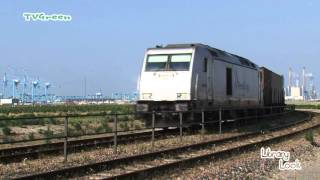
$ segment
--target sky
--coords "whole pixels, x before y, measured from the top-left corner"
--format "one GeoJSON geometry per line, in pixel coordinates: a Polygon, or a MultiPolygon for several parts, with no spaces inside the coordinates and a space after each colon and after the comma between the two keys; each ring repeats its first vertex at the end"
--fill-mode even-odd
{"type": "Polygon", "coordinates": [[[294,71],[301,72],[304,65],[308,72],[313,72],[316,79],[316,86],[320,87],[320,74],[317,70],[320,64],[320,1],[272,0],[245,0],[241,1],[233,0],[222,1],[206,0],[193,1],[189,0],[163,0],[159,1],[145,0],[136,1],[106,0],[50,0],[46,1],[36,0],[23,1],[17,0],[1,0],[0,5],[0,77],[6,73],[13,76],[21,76],[27,73],[28,79],[37,78],[44,82],[49,81],[52,85],[51,91],[59,95],[84,95],[84,79],[86,79],[87,89],[87,94],[93,94],[101,90],[106,96],[114,92],[132,92],[136,91],[138,77],[140,73],[145,50],[156,45],[172,43],[203,43],[247,58],[259,65],[264,66],[280,74],[287,76],[288,68],[292,67],[294,71]],[[21,14],[25,12],[43,12],[47,14],[64,14],[72,16],[72,21],[67,22],[41,21],[26,22],[21,14]]]}

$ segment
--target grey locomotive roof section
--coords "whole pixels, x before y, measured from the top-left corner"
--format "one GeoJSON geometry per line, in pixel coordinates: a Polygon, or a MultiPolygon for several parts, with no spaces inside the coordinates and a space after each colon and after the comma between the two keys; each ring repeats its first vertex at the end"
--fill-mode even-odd
{"type": "Polygon", "coordinates": [[[249,60],[240,56],[233,54],[227,52],[216,48],[211,47],[211,46],[199,43],[191,43],[189,44],[169,44],[165,46],[157,46],[154,48],[148,48],[148,50],[157,49],[175,49],[188,48],[192,48],[199,47],[207,49],[211,54],[213,56],[219,59],[230,62],[236,64],[249,67],[251,68],[258,69],[258,67],[256,64],[249,60]]]}

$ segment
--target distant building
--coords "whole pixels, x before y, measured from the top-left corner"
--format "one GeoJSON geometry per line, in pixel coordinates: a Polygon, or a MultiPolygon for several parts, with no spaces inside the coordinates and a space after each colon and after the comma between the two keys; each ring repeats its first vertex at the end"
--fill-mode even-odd
{"type": "Polygon", "coordinates": [[[302,91],[300,87],[289,87],[291,88],[287,91],[285,91],[290,93],[288,94],[286,94],[285,99],[288,100],[304,100],[303,95],[302,97],[302,92],[300,91],[302,91]]]}
{"type": "Polygon", "coordinates": [[[9,98],[11,99],[0,99],[0,105],[15,105],[19,104],[19,99],[13,99],[9,98]]]}
{"type": "Polygon", "coordinates": [[[317,94],[316,89],[314,82],[314,77],[312,73],[307,73],[305,67],[303,67],[301,75],[297,73],[293,72],[291,68],[289,68],[288,79],[288,86],[285,90],[285,95],[286,93],[285,99],[288,100],[314,100],[317,98],[317,94]]]}

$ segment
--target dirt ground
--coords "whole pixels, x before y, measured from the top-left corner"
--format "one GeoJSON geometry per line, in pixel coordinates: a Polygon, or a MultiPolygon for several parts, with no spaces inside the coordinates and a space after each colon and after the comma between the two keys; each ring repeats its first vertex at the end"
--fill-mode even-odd
{"type": "Polygon", "coordinates": [[[303,179],[308,180],[315,179],[313,180],[320,179],[320,148],[313,148],[313,149],[300,157],[298,157],[304,160],[303,163],[302,161],[303,165],[302,170],[298,171],[284,171],[276,172],[272,177],[271,175],[271,179],[303,179]]]}
{"type": "MultiPolygon", "coordinates": [[[[170,171],[154,177],[154,179],[203,179],[207,180],[212,179],[281,179],[308,179],[306,180],[320,179],[320,147],[313,146],[310,142],[305,139],[305,134],[302,134],[294,138],[291,138],[286,141],[270,145],[268,146],[273,150],[278,151],[278,150],[290,152],[290,162],[297,159],[301,162],[302,170],[289,170],[283,171],[279,170],[279,162],[277,159],[273,159],[262,160],[260,156],[260,148],[249,152],[244,152],[239,155],[233,156],[229,158],[220,160],[210,160],[198,163],[189,168],[184,168],[170,171]]],[[[314,132],[315,141],[320,145],[320,127],[312,132],[314,132]]]]}

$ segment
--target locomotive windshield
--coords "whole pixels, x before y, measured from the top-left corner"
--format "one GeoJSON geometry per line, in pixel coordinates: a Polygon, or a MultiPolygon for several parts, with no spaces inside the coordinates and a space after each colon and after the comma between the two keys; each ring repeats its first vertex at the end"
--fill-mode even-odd
{"type": "Polygon", "coordinates": [[[148,55],[148,56],[146,64],[146,71],[188,71],[189,69],[190,64],[192,56],[191,54],[172,54],[168,55],[148,55]]]}

